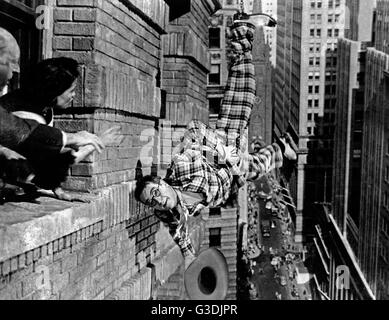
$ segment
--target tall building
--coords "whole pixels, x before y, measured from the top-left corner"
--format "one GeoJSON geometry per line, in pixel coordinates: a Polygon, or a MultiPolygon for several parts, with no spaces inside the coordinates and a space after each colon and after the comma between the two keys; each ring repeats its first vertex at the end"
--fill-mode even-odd
{"type": "Polygon", "coordinates": [[[350,25],[346,30],[345,37],[339,40],[338,48],[337,91],[335,117],[336,128],[334,138],[334,152],[332,194],[333,214],[338,225],[347,238],[355,253],[358,253],[359,221],[360,202],[354,199],[360,199],[361,175],[361,157],[363,130],[363,117],[365,82],[366,54],[367,47],[371,46],[372,36],[374,1],[347,1],[350,25]]]}
{"type": "Polygon", "coordinates": [[[358,256],[362,270],[377,299],[389,299],[389,174],[389,107],[389,35],[388,31],[389,23],[389,0],[379,0],[377,3],[374,33],[374,46],[367,49],[366,64],[366,81],[363,136],[361,180],[362,184],[360,204],[361,208],[360,215],[360,238],[358,256]]]}
{"type": "MultiPolygon", "coordinates": [[[[277,29],[275,28],[265,28],[264,32],[265,34],[265,38],[266,44],[270,45],[271,51],[270,50],[271,62],[274,68],[276,64],[276,60],[277,40],[276,42],[277,34],[277,29]]],[[[271,16],[277,20],[277,0],[264,0],[266,1],[262,1],[262,12],[267,14],[271,16]]],[[[256,12],[255,9],[254,12],[256,12]]]]}
{"type": "MultiPolygon", "coordinates": [[[[260,27],[256,30],[255,39],[253,46],[253,61],[255,69],[256,81],[256,93],[257,97],[252,112],[249,127],[249,135],[250,139],[255,136],[260,136],[266,143],[270,144],[272,141],[272,124],[273,120],[272,101],[272,84],[273,70],[271,60],[271,49],[266,42],[266,35],[267,29],[271,29],[275,30],[275,28],[260,27]]],[[[263,11],[262,5],[265,1],[256,1],[251,9],[254,13],[263,11]]]]}
{"type": "MultiPolygon", "coordinates": [[[[365,137],[363,126],[365,98],[366,55],[367,47],[371,46],[373,23],[374,1],[363,1],[347,0],[346,4],[347,24],[344,38],[338,39],[336,85],[335,123],[332,192],[332,206],[325,204],[319,204],[315,213],[315,235],[313,239],[314,249],[311,263],[312,271],[315,275],[316,290],[323,296],[332,299],[371,299],[375,297],[374,293],[361,269],[358,256],[359,248],[365,245],[373,245],[371,240],[364,244],[365,225],[370,218],[360,216],[360,205],[359,199],[364,199],[360,204],[365,205],[365,196],[361,193],[362,141],[365,137]],[[349,288],[340,287],[337,281],[343,267],[347,271],[349,288]]],[[[367,237],[373,236],[371,233],[367,237]]]]}
{"type": "Polygon", "coordinates": [[[208,78],[207,95],[209,106],[210,125],[214,126],[216,122],[222,98],[223,98],[224,89],[228,76],[228,28],[233,24],[233,15],[240,9],[240,1],[234,0],[225,0],[222,4],[222,9],[217,12],[211,19],[211,24],[209,28],[209,47],[211,58],[211,69],[208,78]]]}
{"type": "Polygon", "coordinates": [[[311,213],[309,206],[316,201],[329,201],[331,197],[332,155],[332,147],[336,82],[337,46],[337,39],[344,35],[345,11],[345,0],[317,0],[307,1],[295,0],[291,1],[282,0],[278,2],[277,14],[279,25],[277,35],[277,48],[274,110],[275,124],[274,133],[279,135],[288,130],[298,142],[300,152],[298,161],[296,181],[292,180],[290,188],[297,204],[296,230],[296,241],[300,242],[304,241],[303,234],[308,235],[312,234],[313,230],[304,229],[310,225],[311,213]]]}

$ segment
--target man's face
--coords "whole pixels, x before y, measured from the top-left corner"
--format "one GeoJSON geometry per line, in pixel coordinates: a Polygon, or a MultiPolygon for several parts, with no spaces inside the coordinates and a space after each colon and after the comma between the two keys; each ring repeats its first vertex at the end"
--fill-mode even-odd
{"type": "Polygon", "coordinates": [[[163,211],[170,210],[176,207],[178,202],[177,194],[172,187],[162,180],[161,179],[159,184],[151,182],[147,184],[142,193],[140,197],[141,202],[148,206],[155,208],[155,209],[163,211]]]}
{"type": "Polygon", "coordinates": [[[14,48],[7,50],[4,52],[2,57],[0,57],[0,90],[2,90],[8,83],[10,79],[11,81],[13,74],[13,72],[19,72],[19,65],[20,51],[18,47],[14,46],[14,48]]]}

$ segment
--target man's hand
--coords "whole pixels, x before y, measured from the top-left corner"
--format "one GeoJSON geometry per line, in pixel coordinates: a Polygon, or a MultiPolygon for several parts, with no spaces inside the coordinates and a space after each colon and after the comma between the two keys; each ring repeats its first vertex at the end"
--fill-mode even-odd
{"type": "Polygon", "coordinates": [[[26,158],[14,151],[5,147],[1,146],[0,147],[0,156],[4,157],[7,160],[26,160],[26,158]]]}
{"type": "Polygon", "coordinates": [[[83,146],[92,145],[100,154],[104,148],[104,144],[100,138],[96,135],[88,132],[86,131],[79,131],[81,132],[73,133],[66,133],[67,139],[67,145],[65,145],[75,149],[77,149],[83,146]]]}
{"type": "Polygon", "coordinates": [[[206,208],[206,206],[201,203],[197,204],[195,209],[192,214],[192,216],[196,217],[197,216],[199,215],[204,208],[206,208]]]}
{"type": "Polygon", "coordinates": [[[122,142],[124,138],[124,137],[121,132],[121,128],[120,126],[116,126],[109,129],[99,136],[104,146],[113,145],[120,145],[122,142]]]}
{"type": "Polygon", "coordinates": [[[220,156],[219,159],[223,162],[228,162],[231,164],[229,165],[234,165],[238,163],[240,159],[237,148],[234,146],[225,146],[224,144],[220,143],[218,143],[216,147],[216,149],[220,156]]]}

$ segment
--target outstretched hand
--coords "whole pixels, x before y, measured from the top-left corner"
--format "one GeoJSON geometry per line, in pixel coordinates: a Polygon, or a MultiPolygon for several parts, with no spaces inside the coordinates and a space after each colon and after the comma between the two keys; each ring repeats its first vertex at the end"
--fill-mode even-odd
{"type": "Polygon", "coordinates": [[[104,148],[104,144],[98,136],[94,134],[90,133],[86,131],[79,131],[81,132],[73,133],[68,133],[66,134],[67,138],[67,146],[71,147],[75,149],[79,149],[81,147],[89,145],[93,146],[100,154],[104,148]]]}
{"type": "Polygon", "coordinates": [[[12,150],[2,146],[0,146],[0,156],[4,157],[7,160],[25,160],[26,158],[18,153],[12,150]]]}
{"type": "Polygon", "coordinates": [[[116,126],[107,130],[100,135],[100,138],[102,142],[105,147],[111,145],[120,145],[122,142],[124,138],[123,134],[121,132],[121,128],[120,126],[116,126]]]}

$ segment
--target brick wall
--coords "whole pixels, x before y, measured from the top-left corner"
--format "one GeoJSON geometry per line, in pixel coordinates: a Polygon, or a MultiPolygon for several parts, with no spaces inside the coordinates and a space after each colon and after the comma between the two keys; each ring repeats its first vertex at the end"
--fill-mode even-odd
{"type": "MultiPolygon", "coordinates": [[[[160,114],[161,99],[160,89],[157,85],[157,76],[160,72],[161,58],[161,36],[165,31],[165,23],[168,7],[164,1],[125,1],[113,0],[85,1],[57,0],[54,10],[53,41],[53,56],[66,56],[74,58],[80,62],[81,75],[77,89],[76,99],[73,104],[72,115],[58,116],[57,126],[62,129],[72,131],[83,129],[93,132],[99,133],[116,124],[120,125],[126,138],[120,147],[107,148],[101,155],[96,155],[71,170],[71,177],[65,186],[73,190],[88,191],[128,180],[134,178],[134,169],[140,157],[141,148],[151,141],[150,133],[147,129],[156,127],[160,114]]],[[[143,168],[150,168],[152,162],[142,161],[143,168]]],[[[149,156],[154,156],[151,149],[149,156]]]]}
{"type": "MultiPolygon", "coordinates": [[[[0,299],[150,299],[164,296],[164,284],[170,284],[169,279],[182,264],[182,257],[179,249],[151,211],[135,201],[132,194],[136,166],[140,159],[144,174],[148,174],[160,155],[160,147],[174,149],[185,124],[195,117],[206,121],[208,113],[206,106],[206,77],[208,70],[207,38],[208,18],[216,6],[217,0],[191,1],[191,12],[181,18],[168,22],[169,11],[179,2],[169,1],[170,8],[164,0],[53,0],[53,23],[44,35],[52,35],[52,39],[44,39],[44,56],[66,56],[74,58],[81,64],[75,101],[68,112],[56,116],[56,126],[68,132],[84,130],[99,134],[116,124],[121,126],[125,138],[121,146],[109,146],[100,154],[94,154],[71,168],[65,187],[74,192],[82,191],[91,202],[84,204],[72,204],[43,197],[37,204],[11,203],[0,208],[0,238],[2,242],[0,249],[0,299]],[[174,130],[162,132],[161,128],[162,87],[166,92],[165,124],[174,123],[174,130]],[[176,41],[167,46],[163,37],[176,41]]],[[[195,246],[199,248],[204,236],[204,220],[192,221],[191,233],[195,246]]]]}
{"type": "MultiPolygon", "coordinates": [[[[164,119],[169,122],[172,129],[172,135],[177,136],[192,119],[198,119],[208,124],[208,106],[206,94],[207,82],[207,77],[210,67],[210,58],[208,48],[208,27],[210,24],[210,16],[215,9],[215,4],[211,1],[191,1],[190,6],[190,12],[170,22],[167,28],[168,34],[163,36],[162,43],[163,41],[162,52],[163,56],[162,77],[162,88],[166,94],[163,109],[164,119]]],[[[175,147],[178,142],[173,140],[170,144],[166,139],[161,151],[162,153],[161,160],[162,168],[166,168],[171,158],[175,147]]]]}
{"type": "Polygon", "coordinates": [[[220,228],[221,232],[221,241],[219,249],[222,252],[226,259],[228,267],[229,282],[228,283],[227,300],[235,300],[236,298],[237,277],[236,273],[237,269],[237,249],[239,245],[238,242],[238,215],[239,209],[235,208],[230,208],[226,209],[220,208],[220,215],[216,215],[214,216],[209,214],[209,210],[208,210],[202,214],[206,222],[206,228],[204,240],[202,243],[202,249],[208,248],[210,244],[210,229],[215,228],[220,228]]]}

